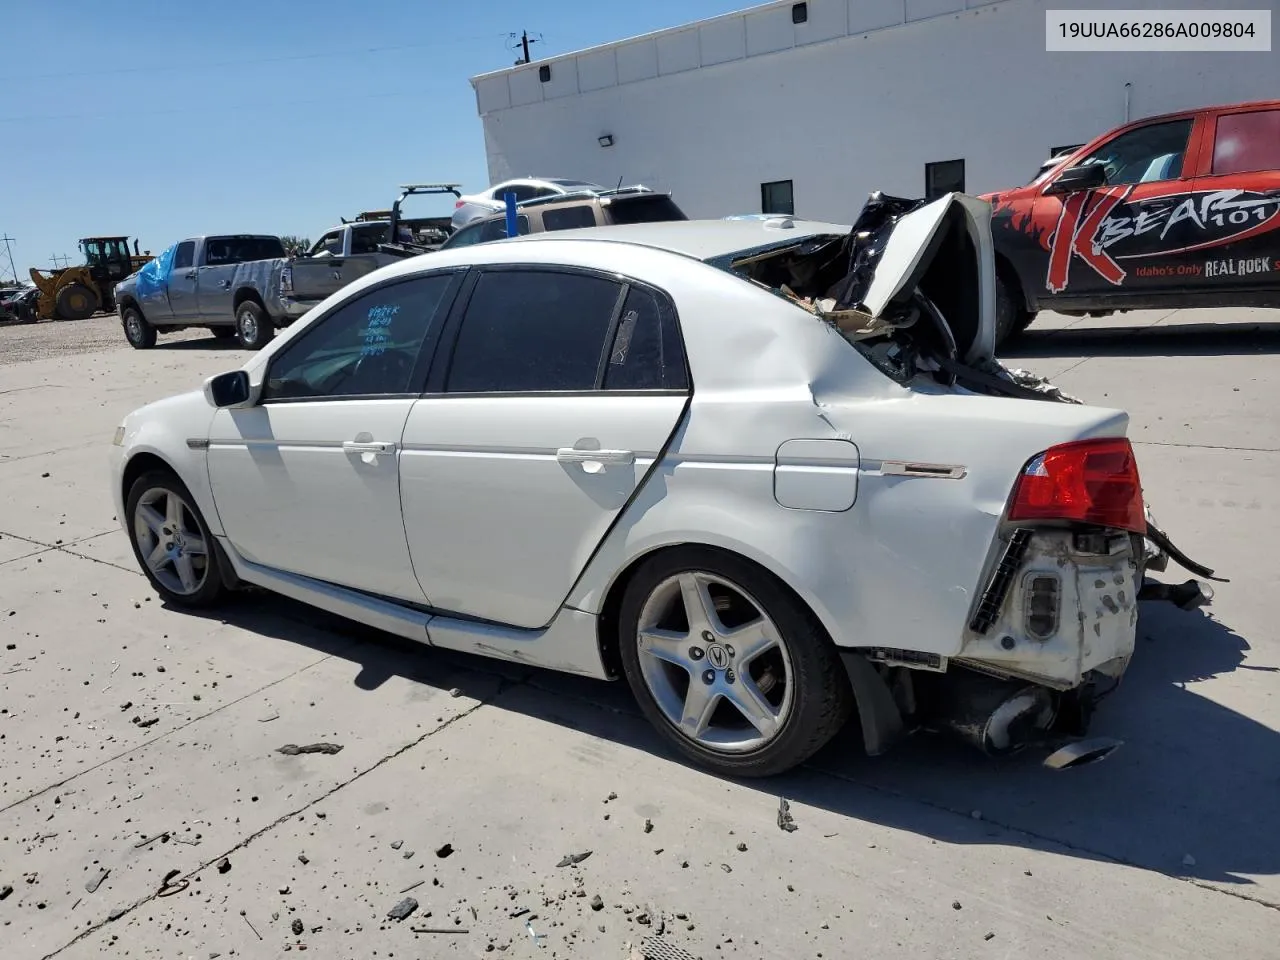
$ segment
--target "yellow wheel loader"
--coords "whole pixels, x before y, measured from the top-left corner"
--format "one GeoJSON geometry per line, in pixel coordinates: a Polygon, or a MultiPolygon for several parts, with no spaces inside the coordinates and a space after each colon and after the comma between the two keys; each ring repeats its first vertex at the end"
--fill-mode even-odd
{"type": "Polygon", "coordinates": [[[113,312],[115,308],[113,287],[153,258],[148,254],[139,254],[137,239],[131,255],[127,237],[94,237],[79,240],[79,245],[86,258],[85,264],[51,271],[30,270],[30,275],[39,291],[35,311],[40,319],[59,320],[85,320],[98,311],[113,312]]]}

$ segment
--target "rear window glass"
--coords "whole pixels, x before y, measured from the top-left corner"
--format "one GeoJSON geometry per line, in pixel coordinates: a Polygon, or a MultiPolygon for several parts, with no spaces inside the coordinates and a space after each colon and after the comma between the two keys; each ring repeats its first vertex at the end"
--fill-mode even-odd
{"type": "Polygon", "coordinates": [[[657,195],[620,198],[613,198],[605,208],[606,216],[609,222],[615,224],[626,224],[650,222],[681,221],[689,218],[669,196],[657,195]]]}
{"type": "Polygon", "coordinates": [[[1217,120],[1212,173],[1218,175],[1262,171],[1280,171],[1280,109],[1221,115],[1217,120]]]}
{"type": "Polygon", "coordinates": [[[603,384],[605,390],[633,390],[688,389],[688,380],[683,351],[674,314],[669,305],[649,290],[633,286],[629,292],[612,342],[603,384]]]}
{"type": "Polygon", "coordinates": [[[286,253],[280,240],[273,237],[213,237],[206,240],[206,250],[205,263],[211,265],[237,263],[286,257],[286,253]]]}
{"type": "Polygon", "coordinates": [[[562,208],[545,210],[542,215],[544,230],[550,231],[597,226],[593,208],[590,203],[562,208]]]}

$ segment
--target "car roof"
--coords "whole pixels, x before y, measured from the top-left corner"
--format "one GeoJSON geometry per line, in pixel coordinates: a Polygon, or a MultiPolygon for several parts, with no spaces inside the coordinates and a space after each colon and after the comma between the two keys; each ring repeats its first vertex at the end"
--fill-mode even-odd
{"type": "Polygon", "coordinates": [[[670,251],[705,260],[748,249],[802,240],[819,235],[843,235],[850,232],[851,226],[825,222],[797,220],[781,216],[767,220],[696,220],[647,222],[542,232],[496,242],[523,243],[545,243],[566,240],[593,240],[635,244],[670,251]]]}

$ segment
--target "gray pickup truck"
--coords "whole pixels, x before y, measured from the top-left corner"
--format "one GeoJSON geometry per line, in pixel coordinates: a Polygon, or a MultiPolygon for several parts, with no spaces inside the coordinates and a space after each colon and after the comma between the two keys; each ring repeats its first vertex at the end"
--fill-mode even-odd
{"type": "Polygon", "coordinates": [[[258,350],[273,337],[276,326],[286,326],[293,318],[283,305],[280,289],[281,270],[287,259],[280,237],[248,234],[195,237],[178,242],[115,287],[116,305],[128,342],[137,349],[147,349],[155,345],[157,332],[203,325],[220,338],[236,337],[245,348],[258,350]]]}
{"type": "Polygon", "coordinates": [[[445,243],[452,229],[450,216],[402,217],[402,204],[408,197],[451,194],[455,198],[460,197],[458,184],[407,184],[400,187],[401,192],[389,210],[368,211],[325,232],[303,256],[291,260],[281,271],[280,289],[283,309],[292,319],[300,316],[338,290],[367,273],[404,258],[432,252],[445,243]]]}

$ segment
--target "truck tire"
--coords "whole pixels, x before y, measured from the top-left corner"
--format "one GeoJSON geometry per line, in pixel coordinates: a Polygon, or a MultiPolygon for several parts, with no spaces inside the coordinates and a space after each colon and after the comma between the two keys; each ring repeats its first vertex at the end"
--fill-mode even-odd
{"type": "Polygon", "coordinates": [[[1019,292],[1012,287],[1008,278],[997,270],[996,287],[996,344],[997,348],[1026,329],[1034,319],[1036,314],[1025,309],[1019,292]]]}
{"type": "Polygon", "coordinates": [[[76,321],[87,319],[93,315],[97,308],[98,302],[92,290],[77,281],[60,288],[55,295],[56,312],[59,319],[76,321]]]}
{"type": "Polygon", "coordinates": [[[122,311],[122,325],[127,339],[131,346],[137,349],[149,349],[155,346],[157,336],[155,328],[146,321],[137,307],[129,306],[122,311]]]}
{"type": "Polygon", "coordinates": [[[237,337],[243,348],[256,351],[266,345],[274,337],[274,327],[261,306],[252,300],[246,300],[236,308],[235,328],[237,337]]]}

